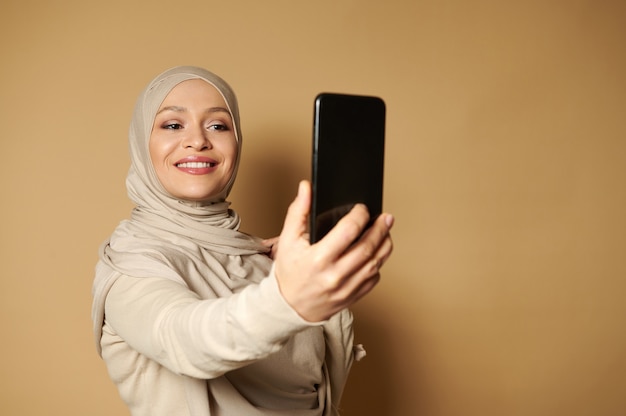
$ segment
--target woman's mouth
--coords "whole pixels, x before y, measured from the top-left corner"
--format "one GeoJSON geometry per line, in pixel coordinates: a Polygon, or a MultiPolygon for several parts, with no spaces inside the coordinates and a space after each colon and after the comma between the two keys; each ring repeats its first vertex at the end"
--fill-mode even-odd
{"type": "Polygon", "coordinates": [[[178,163],[177,162],[176,167],[184,169],[188,168],[192,169],[205,168],[213,167],[217,164],[213,162],[181,162],[183,163],[178,163]]]}
{"type": "Polygon", "coordinates": [[[180,160],[175,163],[174,166],[181,171],[189,174],[196,175],[202,175],[207,174],[213,172],[218,164],[217,161],[210,158],[198,156],[193,156],[191,157],[187,157],[180,160]]]}

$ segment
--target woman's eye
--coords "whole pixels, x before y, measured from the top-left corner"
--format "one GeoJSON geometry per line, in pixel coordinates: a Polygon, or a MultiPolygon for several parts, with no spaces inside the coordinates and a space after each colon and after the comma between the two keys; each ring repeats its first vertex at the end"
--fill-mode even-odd
{"type": "Polygon", "coordinates": [[[228,130],[228,128],[226,125],[217,123],[215,124],[213,124],[209,125],[208,129],[210,130],[223,131],[228,130]]]}
{"type": "Polygon", "coordinates": [[[168,129],[177,130],[182,128],[183,126],[179,123],[167,123],[163,125],[164,130],[165,129],[168,129]]]}

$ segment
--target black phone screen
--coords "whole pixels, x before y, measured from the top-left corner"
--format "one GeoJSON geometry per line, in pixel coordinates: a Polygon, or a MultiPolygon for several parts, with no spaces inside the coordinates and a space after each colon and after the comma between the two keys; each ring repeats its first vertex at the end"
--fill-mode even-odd
{"type": "Polygon", "coordinates": [[[312,194],[310,224],[310,240],[312,244],[318,241],[357,203],[365,203],[370,213],[370,225],[382,211],[386,106],[383,100],[377,97],[345,94],[321,93],[316,97],[314,112],[312,164],[312,194]]]}

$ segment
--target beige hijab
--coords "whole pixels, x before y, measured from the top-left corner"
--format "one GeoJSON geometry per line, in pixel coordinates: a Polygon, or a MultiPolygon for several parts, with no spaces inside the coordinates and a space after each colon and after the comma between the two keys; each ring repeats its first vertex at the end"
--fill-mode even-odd
{"type": "Polygon", "coordinates": [[[153,80],[140,96],[135,109],[130,128],[129,138],[131,165],[127,180],[127,186],[130,199],[138,205],[133,214],[133,219],[156,227],[160,227],[193,239],[202,247],[230,254],[241,254],[263,250],[255,240],[246,235],[236,232],[240,223],[238,215],[233,211],[228,209],[229,203],[225,201],[233,185],[240,159],[242,140],[237,100],[233,91],[227,83],[217,76],[203,69],[194,67],[176,67],[165,72],[153,80]],[[148,145],[154,119],[160,105],[167,95],[175,86],[184,81],[198,78],[206,81],[215,87],[222,95],[232,116],[238,147],[237,158],[232,176],[224,189],[210,201],[201,204],[182,201],[171,196],[161,185],[150,160],[148,145]]]}
{"type": "Polygon", "coordinates": [[[104,319],[104,304],[108,291],[120,274],[138,277],[160,275],[184,283],[193,288],[198,286],[204,276],[189,274],[189,268],[185,267],[184,273],[175,273],[177,258],[199,263],[195,270],[203,270],[218,278],[216,282],[211,282],[212,292],[207,296],[222,296],[232,293],[251,281],[258,281],[264,277],[263,273],[250,270],[238,278],[229,273],[229,262],[233,262],[235,270],[240,261],[238,256],[267,252],[267,248],[258,239],[238,231],[240,220],[226,200],[235,178],[240,156],[242,140],[236,96],[231,88],[223,79],[208,71],[195,67],[184,66],[170,69],[155,78],[140,95],[135,107],[129,131],[129,143],[131,163],[126,182],[129,197],[136,205],[129,220],[123,221],[117,228],[111,238],[102,244],[94,284],[94,301],[92,313],[94,321],[94,333],[99,353],[102,324],[104,319]],[[238,154],[233,175],[223,190],[211,200],[203,203],[183,201],[171,196],[160,184],[150,158],[148,144],[155,116],[161,104],[169,92],[178,84],[189,79],[202,79],[214,86],[222,95],[232,116],[238,147],[238,154]],[[210,264],[215,264],[210,270],[206,270],[206,258],[198,258],[198,249],[204,249],[213,254],[210,264]]]}

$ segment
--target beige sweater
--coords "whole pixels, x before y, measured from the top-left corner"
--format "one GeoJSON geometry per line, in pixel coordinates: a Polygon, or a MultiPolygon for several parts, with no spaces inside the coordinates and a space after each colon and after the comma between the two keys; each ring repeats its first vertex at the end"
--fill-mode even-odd
{"type": "Polygon", "coordinates": [[[269,261],[264,255],[257,255],[254,262],[267,263],[269,275],[259,283],[252,283],[230,296],[204,300],[187,286],[165,278],[137,278],[119,275],[105,296],[105,321],[102,329],[101,348],[110,375],[133,416],[282,415],[335,415],[348,372],[354,358],[360,358],[364,351],[352,344],[352,316],[347,309],[325,322],[312,324],[305,321],[288,305],[281,295],[269,261]]]}

